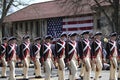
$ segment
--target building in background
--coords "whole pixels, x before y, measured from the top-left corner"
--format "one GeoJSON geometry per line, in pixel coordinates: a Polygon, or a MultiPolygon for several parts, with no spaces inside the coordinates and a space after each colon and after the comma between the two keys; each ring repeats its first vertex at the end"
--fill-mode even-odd
{"type": "MultiPolygon", "coordinates": [[[[59,37],[62,32],[67,32],[67,33],[71,32],[75,32],[80,33],[84,30],[94,31],[97,30],[103,30],[107,29],[107,30],[102,32],[107,33],[109,33],[110,29],[108,24],[106,24],[106,20],[104,15],[102,13],[98,12],[94,12],[89,5],[86,5],[87,1],[88,0],[82,0],[81,4],[83,4],[82,6],[82,10],[80,7],[80,10],[75,13],[76,12],[72,9],[68,9],[70,8],[66,5],[61,7],[57,1],[52,1],[40,3],[33,4],[26,7],[10,15],[5,18],[4,25],[1,30],[2,34],[2,36],[16,36],[20,37],[26,34],[28,34],[33,38],[38,36],[43,37],[47,34],[49,34],[55,37],[59,37]]],[[[106,11],[110,13],[111,11],[112,10],[106,7],[106,11]]]]}

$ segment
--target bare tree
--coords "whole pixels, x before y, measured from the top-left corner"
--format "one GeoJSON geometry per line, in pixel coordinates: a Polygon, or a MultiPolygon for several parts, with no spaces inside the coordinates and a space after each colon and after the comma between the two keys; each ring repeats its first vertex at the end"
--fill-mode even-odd
{"type": "Polygon", "coordinates": [[[20,5],[24,6],[29,5],[23,2],[21,1],[23,0],[0,0],[0,12],[1,13],[0,17],[1,15],[0,20],[0,28],[2,26],[4,19],[7,15],[11,7],[11,6],[16,7],[18,7],[20,5]]]}
{"type": "MultiPolygon", "coordinates": [[[[119,12],[120,8],[119,10],[120,6],[120,0],[55,0],[57,1],[61,4],[59,5],[63,7],[66,6],[66,4],[69,8],[70,9],[76,13],[78,12],[78,13],[83,11],[83,7],[87,5],[87,6],[91,8],[91,11],[92,9],[94,13],[94,11],[97,12],[98,11],[104,14],[106,18],[108,23],[110,26],[112,30],[113,31],[120,32],[120,27],[118,26],[120,26],[119,22],[120,18],[119,14],[120,14],[119,12]],[[105,11],[104,5],[101,4],[104,3],[108,5],[106,6],[109,6],[113,11],[112,10],[111,15],[107,15],[109,14],[105,11]]],[[[67,9],[66,7],[66,11],[68,9],[68,7],[67,9]]]]}

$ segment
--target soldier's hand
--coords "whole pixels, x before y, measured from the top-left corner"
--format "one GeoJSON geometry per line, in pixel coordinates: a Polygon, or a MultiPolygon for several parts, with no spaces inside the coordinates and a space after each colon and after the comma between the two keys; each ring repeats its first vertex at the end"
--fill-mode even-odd
{"type": "Polygon", "coordinates": [[[70,64],[70,62],[67,62],[67,66],[71,65],[70,64]]]}
{"type": "Polygon", "coordinates": [[[94,63],[96,63],[96,61],[94,57],[92,61],[94,63]]]}
{"type": "Polygon", "coordinates": [[[106,59],[104,57],[102,60],[103,63],[106,63],[106,59]]]}

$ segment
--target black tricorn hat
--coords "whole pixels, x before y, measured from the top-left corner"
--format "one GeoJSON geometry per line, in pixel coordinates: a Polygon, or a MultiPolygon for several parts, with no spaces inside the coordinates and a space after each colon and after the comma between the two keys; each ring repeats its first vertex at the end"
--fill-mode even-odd
{"type": "Polygon", "coordinates": [[[47,35],[46,34],[45,39],[51,39],[52,41],[53,37],[51,35],[47,35]]]}
{"type": "Polygon", "coordinates": [[[13,36],[9,38],[8,41],[15,40],[17,40],[17,38],[13,36]]]}
{"type": "Polygon", "coordinates": [[[67,34],[65,33],[63,33],[59,36],[62,37],[64,36],[67,37],[67,34]]]}
{"type": "Polygon", "coordinates": [[[88,31],[83,31],[81,35],[87,34],[91,33],[88,31]]]}
{"type": "Polygon", "coordinates": [[[3,37],[2,40],[7,40],[8,38],[7,37],[3,37]]]}
{"type": "Polygon", "coordinates": [[[117,36],[117,33],[116,32],[112,32],[110,35],[110,37],[117,36]]]}
{"type": "Polygon", "coordinates": [[[97,32],[93,35],[95,36],[98,35],[102,35],[102,32],[97,32]]]}
{"type": "Polygon", "coordinates": [[[22,38],[25,39],[29,39],[31,37],[28,35],[26,35],[22,38]]]}
{"type": "Polygon", "coordinates": [[[41,40],[41,37],[37,37],[33,40],[36,41],[41,40]]]}
{"type": "Polygon", "coordinates": [[[76,36],[78,34],[74,32],[75,33],[71,33],[70,36],[71,37],[76,36]]]}

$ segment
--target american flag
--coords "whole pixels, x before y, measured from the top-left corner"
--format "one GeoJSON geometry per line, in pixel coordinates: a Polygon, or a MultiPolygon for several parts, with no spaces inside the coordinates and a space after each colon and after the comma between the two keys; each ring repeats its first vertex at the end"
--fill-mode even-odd
{"type": "Polygon", "coordinates": [[[47,34],[50,35],[51,35],[56,38],[59,37],[62,32],[62,20],[64,19],[60,18],[51,18],[47,20],[47,34]]]}
{"type": "Polygon", "coordinates": [[[85,15],[83,16],[76,17],[62,18],[51,18],[47,20],[47,33],[48,35],[52,35],[54,37],[59,37],[62,32],[71,33],[73,32],[80,33],[83,31],[87,30],[88,31],[92,31],[93,27],[93,16],[91,15],[85,15]]]}
{"type": "Polygon", "coordinates": [[[86,15],[84,16],[77,17],[65,18],[63,20],[63,32],[71,33],[72,32],[81,33],[83,31],[88,30],[86,31],[91,31],[93,28],[93,16],[91,15],[86,15]]]}

